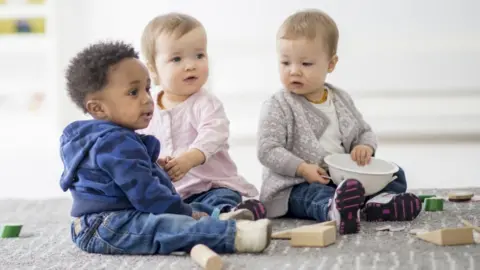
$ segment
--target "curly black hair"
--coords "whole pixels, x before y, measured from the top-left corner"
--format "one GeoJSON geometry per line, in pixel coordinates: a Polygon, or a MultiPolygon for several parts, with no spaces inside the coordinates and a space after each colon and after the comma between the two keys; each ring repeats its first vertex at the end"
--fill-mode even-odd
{"type": "Polygon", "coordinates": [[[87,111],[84,104],[87,95],[102,90],[107,83],[107,77],[109,68],[127,58],[139,58],[138,53],[132,45],[119,41],[108,41],[92,44],[85,48],[72,58],[66,71],[67,90],[70,97],[73,102],[86,113],[87,111]]]}

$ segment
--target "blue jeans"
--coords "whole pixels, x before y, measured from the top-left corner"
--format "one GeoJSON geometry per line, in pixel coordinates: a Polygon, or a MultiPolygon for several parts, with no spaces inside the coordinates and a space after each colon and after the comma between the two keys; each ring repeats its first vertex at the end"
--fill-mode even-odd
{"type": "Polygon", "coordinates": [[[142,255],[155,254],[167,255],[173,252],[188,252],[197,244],[203,244],[218,253],[233,253],[236,230],[236,224],[234,220],[222,221],[214,218],[206,217],[196,220],[189,216],[168,214],[155,215],[134,210],[119,211],[85,215],[73,222],[71,228],[72,240],[79,248],[89,253],[142,255]]]}
{"type": "Polygon", "coordinates": [[[242,196],[237,192],[227,188],[214,188],[202,193],[193,195],[185,199],[184,198],[184,202],[190,204],[194,211],[200,212],[204,212],[211,215],[215,208],[219,208],[221,213],[228,212],[234,207],[238,205],[242,200],[242,196]]]}
{"type": "MultiPolygon", "coordinates": [[[[323,222],[329,220],[328,214],[329,206],[329,202],[333,197],[337,186],[331,182],[327,185],[316,183],[311,184],[304,182],[293,187],[289,199],[287,216],[289,217],[305,219],[311,219],[323,222]]],[[[398,178],[391,182],[382,190],[376,194],[366,197],[366,201],[378,194],[383,192],[399,194],[405,192],[407,188],[406,177],[403,169],[400,167],[398,172],[393,175],[398,178]]]]}

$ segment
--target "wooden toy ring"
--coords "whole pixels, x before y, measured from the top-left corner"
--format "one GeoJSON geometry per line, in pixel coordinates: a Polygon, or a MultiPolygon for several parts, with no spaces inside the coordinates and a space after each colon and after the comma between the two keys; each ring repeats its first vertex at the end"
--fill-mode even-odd
{"type": "Polygon", "coordinates": [[[448,194],[448,200],[454,202],[463,202],[470,201],[474,195],[472,192],[454,192],[448,194]]]}

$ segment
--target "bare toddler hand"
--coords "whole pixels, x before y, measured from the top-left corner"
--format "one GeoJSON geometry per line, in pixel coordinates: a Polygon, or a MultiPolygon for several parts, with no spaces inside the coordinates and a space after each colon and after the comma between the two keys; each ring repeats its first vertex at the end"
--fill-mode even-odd
{"type": "Polygon", "coordinates": [[[201,219],[203,217],[208,217],[209,215],[207,213],[203,212],[193,212],[192,215],[193,218],[197,220],[201,219]]]}
{"type": "Polygon", "coordinates": [[[305,178],[308,183],[313,183],[317,182],[323,184],[327,184],[331,181],[330,180],[326,171],[322,168],[315,164],[302,163],[298,168],[296,173],[304,178],[305,178]]]}

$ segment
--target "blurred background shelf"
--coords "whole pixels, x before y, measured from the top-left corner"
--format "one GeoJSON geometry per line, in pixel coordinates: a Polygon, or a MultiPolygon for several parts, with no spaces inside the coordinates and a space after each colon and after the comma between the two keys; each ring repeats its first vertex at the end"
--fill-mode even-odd
{"type": "Polygon", "coordinates": [[[28,18],[43,17],[47,16],[48,12],[47,7],[43,5],[39,5],[9,4],[0,4],[0,18],[28,18]]]}
{"type": "Polygon", "coordinates": [[[0,113],[9,113],[17,114],[23,112],[30,114],[42,111],[45,107],[43,101],[49,93],[48,81],[49,75],[52,71],[51,65],[54,58],[54,53],[52,49],[55,39],[54,33],[46,23],[51,23],[51,19],[54,14],[52,6],[53,1],[37,0],[0,0],[0,113]]]}
{"type": "Polygon", "coordinates": [[[21,33],[19,34],[14,34],[0,35],[0,53],[30,52],[37,52],[42,53],[46,51],[49,47],[50,43],[50,39],[44,34],[26,33],[21,33]]]}

